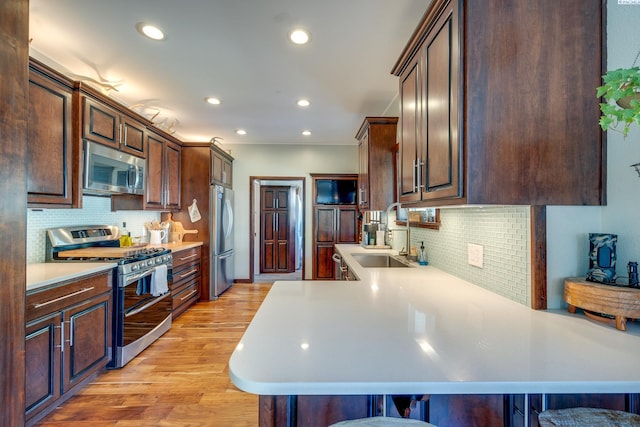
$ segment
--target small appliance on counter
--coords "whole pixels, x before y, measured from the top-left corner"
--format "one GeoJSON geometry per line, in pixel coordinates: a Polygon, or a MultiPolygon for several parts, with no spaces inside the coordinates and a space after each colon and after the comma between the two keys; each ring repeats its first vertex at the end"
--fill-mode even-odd
{"type": "Polygon", "coordinates": [[[617,238],[618,236],[614,234],[596,233],[590,233],[589,236],[590,247],[589,252],[589,269],[585,280],[605,284],[615,284],[617,278],[615,269],[617,256],[616,252],[617,238]]]}

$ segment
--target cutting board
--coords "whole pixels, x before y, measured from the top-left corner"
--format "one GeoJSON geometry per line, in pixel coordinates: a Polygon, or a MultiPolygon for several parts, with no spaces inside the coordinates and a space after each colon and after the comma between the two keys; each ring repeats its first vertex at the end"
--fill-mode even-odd
{"type": "Polygon", "coordinates": [[[121,258],[132,256],[142,251],[146,245],[134,245],[136,246],[120,247],[100,247],[76,249],[58,252],[58,257],[70,258],[74,257],[121,258]]]}

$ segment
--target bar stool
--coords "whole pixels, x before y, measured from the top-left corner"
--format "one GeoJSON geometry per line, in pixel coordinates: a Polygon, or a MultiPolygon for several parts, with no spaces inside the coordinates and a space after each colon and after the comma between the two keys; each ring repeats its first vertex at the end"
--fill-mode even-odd
{"type": "Polygon", "coordinates": [[[355,426],[364,427],[403,427],[407,426],[424,427],[438,427],[434,425],[426,422],[410,419],[386,417],[379,416],[375,417],[365,418],[342,421],[331,425],[328,427],[357,427],[355,426]]]}
{"type": "Polygon", "coordinates": [[[609,427],[619,427],[640,426],[640,415],[630,413],[617,410],[578,407],[578,408],[557,409],[547,410],[540,413],[538,417],[538,422],[541,427],[577,427],[586,426],[609,427]]]}

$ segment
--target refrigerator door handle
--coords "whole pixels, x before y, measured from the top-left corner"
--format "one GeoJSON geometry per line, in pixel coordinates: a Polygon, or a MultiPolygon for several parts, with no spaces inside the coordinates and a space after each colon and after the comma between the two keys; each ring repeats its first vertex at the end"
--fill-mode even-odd
{"type": "Polygon", "coordinates": [[[217,259],[220,260],[226,259],[232,256],[233,256],[233,251],[228,251],[230,252],[217,256],[217,259]]]}
{"type": "Polygon", "coordinates": [[[225,234],[227,238],[230,236],[233,229],[233,210],[231,202],[229,200],[225,200],[226,205],[227,221],[227,227],[225,231],[225,234]]]}

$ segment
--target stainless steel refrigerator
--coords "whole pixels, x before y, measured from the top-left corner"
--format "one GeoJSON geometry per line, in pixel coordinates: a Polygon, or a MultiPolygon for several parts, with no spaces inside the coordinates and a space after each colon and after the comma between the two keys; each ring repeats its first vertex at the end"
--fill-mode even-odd
{"type": "Polygon", "coordinates": [[[232,189],[217,185],[212,185],[210,189],[210,211],[211,215],[210,220],[211,239],[210,244],[210,299],[215,300],[226,290],[233,284],[234,276],[234,225],[233,208],[234,194],[232,189]]]}

